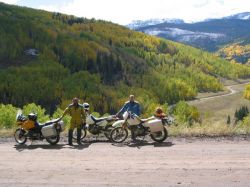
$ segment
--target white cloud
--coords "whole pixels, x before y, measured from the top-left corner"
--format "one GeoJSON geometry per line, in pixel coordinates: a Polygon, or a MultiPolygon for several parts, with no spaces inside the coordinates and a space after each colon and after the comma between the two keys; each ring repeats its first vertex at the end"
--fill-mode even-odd
{"type": "MultiPolygon", "coordinates": [[[[121,24],[127,24],[134,20],[143,20],[153,18],[179,18],[183,19],[188,22],[195,21],[203,20],[207,18],[212,18],[221,17],[237,13],[246,11],[250,11],[250,0],[184,0],[118,0],[69,0],[61,1],[51,0],[51,3],[44,4],[46,3],[41,0],[37,0],[35,5],[32,7],[35,8],[44,9],[49,11],[64,12],[62,13],[70,14],[82,17],[93,18],[106,20],[114,22],[121,24]]],[[[16,0],[4,0],[6,1],[15,3],[19,2],[16,0]]],[[[20,0],[19,5],[23,5],[20,0]]]]}
{"type": "Polygon", "coordinates": [[[0,2],[1,2],[9,4],[17,4],[18,2],[18,0],[0,0],[0,2]]]}

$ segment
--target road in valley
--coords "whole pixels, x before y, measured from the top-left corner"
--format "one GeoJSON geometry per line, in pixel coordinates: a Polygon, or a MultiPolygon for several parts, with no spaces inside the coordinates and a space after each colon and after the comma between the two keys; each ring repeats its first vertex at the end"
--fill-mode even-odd
{"type": "Polygon", "coordinates": [[[229,92],[230,93],[226,93],[213,96],[210,96],[202,98],[198,98],[194,100],[188,102],[190,103],[203,101],[212,99],[217,98],[224,97],[236,94],[244,90],[244,86],[250,83],[250,82],[246,82],[248,83],[243,83],[231,85],[229,86],[225,86],[226,88],[229,92]]]}

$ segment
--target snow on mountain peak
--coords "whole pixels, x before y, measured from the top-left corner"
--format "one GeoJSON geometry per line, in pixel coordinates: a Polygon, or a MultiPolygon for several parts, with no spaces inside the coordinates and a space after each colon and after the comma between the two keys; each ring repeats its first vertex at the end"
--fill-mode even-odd
{"type": "Polygon", "coordinates": [[[172,19],[166,18],[168,19],[156,19],[140,20],[131,21],[133,22],[131,23],[126,26],[130,28],[130,29],[134,29],[146,26],[150,26],[159,24],[164,23],[173,23],[178,24],[183,23],[185,22],[181,19],[172,19]]]}
{"type": "Polygon", "coordinates": [[[246,20],[250,19],[250,12],[243,12],[245,13],[241,13],[235,14],[224,18],[227,19],[237,19],[246,20]]]}

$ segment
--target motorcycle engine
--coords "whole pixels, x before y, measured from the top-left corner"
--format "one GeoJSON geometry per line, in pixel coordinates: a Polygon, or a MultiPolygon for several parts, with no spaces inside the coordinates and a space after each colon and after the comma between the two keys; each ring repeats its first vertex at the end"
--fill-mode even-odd
{"type": "Polygon", "coordinates": [[[40,133],[33,130],[30,130],[28,133],[28,137],[31,137],[29,138],[36,140],[34,139],[39,139],[40,137],[40,133]]]}
{"type": "Polygon", "coordinates": [[[98,125],[92,124],[93,125],[89,125],[88,130],[90,133],[95,135],[100,133],[100,129],[98,125]]]}
{"type": "Polygon", "coordinates": [[[141,125],[137,125],[135,126],[131,126],[131,130],[134,132],[135,136],[142,136],[146,135],[145,128],[141,125]]]}

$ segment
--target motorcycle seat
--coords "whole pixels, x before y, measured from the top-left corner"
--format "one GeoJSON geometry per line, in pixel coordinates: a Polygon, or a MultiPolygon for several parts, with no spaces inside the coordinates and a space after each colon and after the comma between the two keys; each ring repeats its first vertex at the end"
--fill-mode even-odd
{"type": "Polygon", "coordinates": [[[43,125],[43,126],[47,126],[53,124],[55,122],[50,121],[49,122],[45,122],[43,125]]]}
{"type": "Polygon", "coordinates": [[[141,119],[141,122],[144,123],[148,121],[148,119],[141,119]]]}
{"type": "Polygon", "coordinates": [[[52,121],[48,121],[43,124],[40,124],[40,126],[46,126],[50,125],[54,123],[56,123],[57,120],[50,120],[52,121]]]}
{"type": "Polygon", "coordinates": [[[95,118],[95,117],[91,115],[91,119],[96,123],[98,123],[106,119],[107,118],[95,118]]]}

